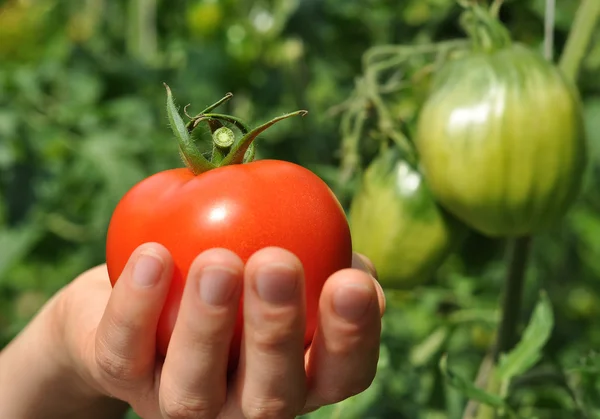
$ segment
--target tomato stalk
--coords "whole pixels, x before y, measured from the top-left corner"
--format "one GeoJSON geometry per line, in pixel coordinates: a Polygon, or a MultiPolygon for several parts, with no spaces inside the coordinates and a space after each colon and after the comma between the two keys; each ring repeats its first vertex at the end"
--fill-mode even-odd
{"type": "Polygon", "coordinates": [[[233,131],[225,126],[221,126],[214,131],[212,136],[213,142],[212,158],[211,161],[214,164],[220,164],[225,157],[230,152],[231,148],[235,141],[235,135],[233,131]]]}
{"type": "Polygon", "coordinates": [[[475,50],[486,52],[492,52],[499,49],[508,47],[512,42],[510,34],[506,27],[501,23],[497,17],[497,6],[493,6],[491,10],[487,10],[478,4],[462,1],[459,3],[465,8],[465,12],[461,15],[460,22],[465,31],[473,42],[475,50]]]}
{"type": "Polygon", "coordinates": [[[167,113],[171,128],[175,135],[178,144],[180,156],[189,170],[196,175],[201,174],[213,169],[227,165],[248,163],[254,160],[255,152],[254,140],[263,132],[279,121],[295,116],[305,116],[308,112],[304,110],[300,110],[277,117],[251,130],[241,119],[230,115],[213,113],[213,110],[230,99],[233,95],[229,92],[221,99],[208,107],[194,117],[189,117],[184,107],[184,112],[191,120],[185,124],[176,107],[171,90],[168,85],[164,83],[167,93],[167,113]],[[211,130],[213,147],[210,161],[202,154],[195,144],[191,135],[193,131],[202,122],[206,122],[211,130]],[[241,131],[243,137],[236,142],[234,132],[222,124],[228,122],[241,131]]]}

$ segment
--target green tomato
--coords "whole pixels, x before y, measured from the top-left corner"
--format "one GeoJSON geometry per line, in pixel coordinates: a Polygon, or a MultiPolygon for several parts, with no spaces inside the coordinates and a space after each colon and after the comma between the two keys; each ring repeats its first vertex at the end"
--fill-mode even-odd
{"type": "Polygon", "coordinates": [[[349,217],[354,250],[364,254],[370,258],[376,267],[381,284],[385,288],[407,289],[428,281],[434,273],[466,235],[467,228],[449,215],[436,203],[420,173],[400,157],[397,149],[391,148],[380,153],[365,170],[358,189],[350,206],[349,217]]]}
{"type": "Polygon", "coordinates": [[[561,219],[576,198],[581,185],[586,161],[586,149],[582,110],[577,90],[555,67],[540,55],[519,44],[512,45],[492,52],[473,52],[447,63],[435,77],[430,94],[420,111],[415,138],[415,143],[424,175],[437,199],[444,207],[470,227],[489,236],[504,237],[532,234],[551,227],[561,219]]]}
{"type": "Polygon", "coordinates": [[[222,22],[224,14],[220,3],[216,1],[212,1],[200,0],[190,6],[187,15],[187,22],[190,32],[195,36],[201,38],[206,38],[212,36],[219,28],[222,22]]]}

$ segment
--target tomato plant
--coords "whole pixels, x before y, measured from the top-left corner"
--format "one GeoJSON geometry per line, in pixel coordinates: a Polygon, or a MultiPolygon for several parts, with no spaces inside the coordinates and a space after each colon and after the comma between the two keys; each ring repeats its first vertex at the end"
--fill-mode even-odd
{"type": "MultiPolygon", "coordinates": [[[[351,266],[352,248],[349,227],[342,207],[326,183],[309,170],[289,162],[274,160],[254,161],[252,142],[258,134],[279,120],[298,113],[285,115],[251,131],[240,121],[230,116],[208,113],[221,101],[206,110],[184,127],[171,101],[169,106],[171,122],[179,139],[181,154],[188,167],[166,170],[144,179],[127,192],[115,209],[109,226],[107,240],[107,263],[111,284],[115,284],[133,250],[144,242],[159,242],[171,252],[175,265],[170,292],[158,326],[157,345],[160,353],[166,354],[188,270],[194,258],[204,250],[217,247],[232,250],[245,262],[256,251],[269,246],[278,246],[295,254],[303,264],[305,275],[307,322],[304,344],[309,345],[315,329],[319,297],[324,282],[334,272],[351,266]],[[201,121],[208,121],[214,134],[213,158],[210,162],[199,153],[188,134],[201,121]],[[234,144],[233,131],[222,125],[221,121],[232,122],[244,132],[244,137],[234,144]]],[[[231,346],[232,363],[238,358],[242,329],[241,300],[236,333],[231,346]]]]}
{"type": "Polygon", "coordinates": [[[471,227],[490,236],[520,236],[535,233],[553,226],[565,213],[578,194],[584,173],[586,149],[581,103],[575,86],[552,64],[526,46],[511,41],[504,28],[494,27],[493,22],[488,22],[492,26],[488,30],[489,36],[479,42],[479,47],[447,63],[435,77],[431,92],[420,113],[415,140],[424,174],[433,192],[442,205],[471,227]]]}
{"type": "Polygon", "coordinates": [[[467,229],[442,209],[433,198],[421,174],[407,161],[401,158],[396,147],[389,147],[382,150],[366,169],[362,177],[360,186],[351,204],[349,216],[354,249],[368,256],[377,268],[379,281],[386,288],[407,288],[426,282],[446,259],[457,244],[461,242],[466,234],[467,229]]]}

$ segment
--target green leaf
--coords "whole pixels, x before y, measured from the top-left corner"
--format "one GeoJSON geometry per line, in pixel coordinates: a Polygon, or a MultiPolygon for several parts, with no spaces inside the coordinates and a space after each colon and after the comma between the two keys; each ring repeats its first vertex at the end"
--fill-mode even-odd
{"type": "Polygon", "coordinates": [[[180,154],[187,167],[195,174],[199,174],[215,168],[216,166],[207,160],[198,149],[190,136],[183,120],[179,114],[174,102],[173,96],[169,86],[165,83],[164,85],[167,91],[167,113],[171,128],[176,136],[178,142],[180,154]]]}
{"type": "Polygon", "coordinates": [[[127,413],[125,417],[125,419],[142,419],[139,415],[138,416],[132,408],[130,408],[127,413]]]}
{"type": "Polygon", "coordinates": [[[496,408],[506,408],[507,406],[504,400],[499,396],[491,394],[482,389],[477,387],[470,381],[461,376],[454,373],[448,368],[447,361],[447,355],[444,355],[441,359],[439,365],[441,371],[448,383],[463,393],[467,397],[480,403],[496,408]]]}
{"type": "Polygon", "coordinates": [[[450,334],[449,328],[445,326],[441,326],[433,332],[422,342],[414,347],[410,354],[411,363],[416,367],[424,366],[438,353],[446,342],[450,334]]]}
{"type": "Polygon", "coordinates": [[[517,376],[526,372],[540,360],[542,356],[542,351],[552,332],[554,321],[551,303],[546,293],[542,292],[532,315],[530,322],[527,327],[520,342],[507,354],[501,356],[497,370],[498,378],[502,381],[506,382],[517,376]]]}

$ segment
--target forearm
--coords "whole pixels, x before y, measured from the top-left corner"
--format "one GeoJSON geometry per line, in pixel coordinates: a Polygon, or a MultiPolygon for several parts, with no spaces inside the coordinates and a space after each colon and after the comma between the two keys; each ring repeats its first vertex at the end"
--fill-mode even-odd
{"type": "Polygon", "coordinates": [[[51,300],[29,324],[0,354],[0,417],[18,419],[52,419],[56,418],[69,419],[122,418],[127,408],[125,403],[96,394],[87,387],[68,364],[68,359],[61,351],[61,344],[57,341],[54,331],[57,326],[51,312],[56,300],[51,300]]]}

